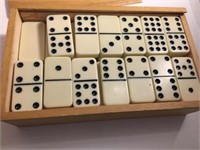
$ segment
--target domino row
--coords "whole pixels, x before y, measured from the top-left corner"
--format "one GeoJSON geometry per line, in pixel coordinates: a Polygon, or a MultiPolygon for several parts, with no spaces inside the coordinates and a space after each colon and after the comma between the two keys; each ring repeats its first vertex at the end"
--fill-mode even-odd
{"type": "MultiPolygon", "coordinates": [[[[69,15],[49,15],[46,20],[47,30],[47,56],[64,56],[72,58],[77,57],[91,57],[96,58],[101,57],[117,57],[133,55],[146,55],[167,54],[171,56],[184,56],[190,52],[190,48],[182,25],[181,20],[178,16],[140,16],[106,16],[102,15],[98,16],[92,15],[77,15],[71,20],[69,15]]],[[[44,59],[45,39],[45,24],[40,22],[24,22],[22,26],[22,32],[19,57],[20,60],[27,59],[44,59]],[[34,45],[40,46],[38,48],[34,45]]]]}
{"type": "Polygon", "coordinates": [[[103,58],[98,62],[93,58],[75,58],[71,60],[69,57],[47,57],[43,66],[43,62],[40,60],[36,60],[16,61],[14,70],[12,98],[11,111],[24,111],[41,110],[42,108],[69,107],[83,107],[105,105],[120,105],[132,103],[139,103],[159,101],[162,102],[166,101],[193,100],[198,100],[200,93],[200,86],[195,67],[191,58],[187,57],[173,57],[172,59],[167,55],[152,55],[147,58],[146,56],[128,56],[123,59],[121,58],[103,58]],[[44,78],[43,75],[43,67],[44,69],[44,78]]]}

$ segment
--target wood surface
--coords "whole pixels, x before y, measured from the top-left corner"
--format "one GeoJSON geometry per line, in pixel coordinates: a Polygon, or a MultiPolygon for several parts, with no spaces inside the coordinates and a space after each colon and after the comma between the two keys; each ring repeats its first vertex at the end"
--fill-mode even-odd
{"type": "Polygon", "coordinates": [[[75,7],[64,8],[63,10],[59,9],[36,9],[28,8],[19,10],[15,9],[11,9],[9,21],[6,38],[6,42],[4,50],[2,73],[1,86],[2,89],[1,94],[1,120],[18,126],[37,125],[72,122],[89,121],[130,118],[141,117],[163,116],[170,115],[184,115],[199,110],[199,101],[197,101],[162,102],[138,104],[123,105],[117,106],[102,106],[96,107],[74,108],[67,108],[45,109],[40,111],[18,112],[10,112],[10,103],[12,86],[13,68],[13,63],[17,60],[18,54],[20,36],[22,21],[41,21],[45,22],[46,16],[50,14],[61,13],[67,13],[71,16],[82,13],[105,14],[110,14],[121,15],[128,14],[130,15],[134,13],[134,15],[159,15],[180,15],[188,40],[189,45],[191,49],[190,55],[193,59],[199,74],[199,60],[195,46],[192,37],[191,33],[184,14],[187,10],[184,8],[148,7],[91,7],[91,9],[88,7],[73,6],[75,7]]]}
{"type": "Polygon", "coordinates": [[[181,15],[180,17],[183,25],[183,27],[185,31],[185,33],[187,36],[188,43],[191,51],[189,55],[193,60],[194,61],[194,65],[195,65],[199,80],[200,78],[200,61],[197,51],[195,44],[193,40],[192,36],[187,20],[185,15],[181,15]]]}
{"type": "Polygon", "coordinates": [[[11,8],[51,8],[49,9],[56,8],[63,8],[66,6],[82,6],[80,7],[87,6],[91,7],[108,6],[123,6],[137,3],[141,3],[143,1],[141,0],[9,0],[10,9],[11,8]]]}
{"type": "Polygon", "coordinates": [[[145,15],[157,15],[159,12],[159,15],[181,15],[187,12],[188,11],[184,8],[174,7],[173,8],[169,7],[87,7],[89,6],[83,7],[78,6],[68,7],[67,6],[63,9],[56,9],[58,8],[52,9],[47,8],[45,9],[34,9],[34,10],[30,8],[22,9],[20,11],[20,15],[22,20],[25,21],[45,21],[47,16],[53,14],[62,14],[66,13],[70,15],[73,21],[74,16],[78,14],[85,14],[104,15],[116,15],[118,16],[122,14],[131,15],[134,13],[134,15],[140,15],[138,16],[145,15]]]}
{"type": "Polygon", "coordinates": [[[9,20],[7,29],[5,45],[3,53],[3,58],[1,76],[1,87],[2,85],[1,92],[1,112],[9,112],[10,110],[10,105],[12,86],[13,68],[14,64],[18,57],[18,54],[20,39],[21,28],[22,22],[18,12],[17,9],[11,9],[10,12],[9,20]]]}
{"type": "Polygon", "coordinates": [[[152,103],[136,104],[113,106],[102,106],[94,107],[74,108],[72,107],[70,108],[45,109],[40,111],[18,112],[13,112],[3,113],[2,117],[1,119],[6,122],[19,126],[36,125],[41,125],[57,123],[75,122],[90,121],[106,120],[113,119],[122,119],[129,118],[148,117],[157,116],[178,115],[182,115],[193,112],[199,110],[199,101],[188,102],[184,101],[178,102],[172,102],[152,103]]]}

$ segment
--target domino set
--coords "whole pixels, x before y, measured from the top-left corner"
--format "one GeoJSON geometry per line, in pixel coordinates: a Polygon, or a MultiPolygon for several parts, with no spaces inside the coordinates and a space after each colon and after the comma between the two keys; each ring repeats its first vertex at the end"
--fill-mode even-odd
{"type": "Polygon", "coordinates": [[[47,124],[40,119],[46,119],[47,123],[64,122],[73,122],[74,119],[78,121],[95,120],[118,118],[126,118],[126,115],[130,117],[140,110],[142,112],[135,116],[157,116],[159,110],[164,115],[173,109],[180,110],[180,114],[196,111],[200,98],[200,88],[197,63],[198,59],[195,55],[194,47],[187,29],[184,18],[180,13],[170,15],[163,13],[155,15],[149,14],[138,14],[136,9],[133,14],[131,9],[126,11],[130,13],[125,14],[123,8],[119,14],[111,13],[98,14],[94,11],[77,13],[78,11],[74,14],[67,11],[64,13],[53,13],[45,14],[43,19],[27,19],[26,12],[21,14],[24,18],[24,22],[21,22],[20,32],[15,31],[18,36],[18,53],[12,63],[10,78],[8,83],[10,87],[10,94],[6,96],[9,92],[6,88],[5,93],[7,101],[3,101],[5,115],[3,118],[16,125],[39,124],[47,124]],[[31,119],[41,120],[33,123],[31,119]],[[62,121],[58,118],[66,118],[66,121],[62,121]],[[31,123],[25,122],[29,118],[31,123]],[[51,121],[50,117],[55,119],[55,121],[51,121]],[[22,116],[25,117],[23,122],[22,116]]]}
{"type": "Polygon", "coordinates": [[[61,15],[53,15],[47,16],[46,22],[47,26],[48,52],[49,56],[44,59],[44,83],[43,80],[43,62],[44,54],[39,55],[44,49],[45,34],[44,23],[40,22],[24,22],[22,28],[21,42],[20,44],[19,59],[15,64],[13,84],[12,105],[12,111],[24,111],[39,110],[43,108],[68,107],[83,107],[105,105],[118,105],[159,101],[162,102],[166,101],[197,100],[200,95],[200,89],[199,82],[192,59],[188,57],[183,56],[189,52],[189,48],[179,16],[167,16],[163,17],[155,16],[120,16],[102,15],[98,16],[92,15],[76,15],[74,19],[75,40],[73,39],[73,33],[70,16],[66,14],[61,15]],[[41,41],[37,38],[41,34],[41,41]],[[31,39],[27,38],[31,33],[31,39]],[[173,57],[179,55],[183,57],[173,57]],[[44,84],[44,93],[43,90],[43,82],[44,84]],[[75,49],[73,42],[75,41],[75,49]]]}

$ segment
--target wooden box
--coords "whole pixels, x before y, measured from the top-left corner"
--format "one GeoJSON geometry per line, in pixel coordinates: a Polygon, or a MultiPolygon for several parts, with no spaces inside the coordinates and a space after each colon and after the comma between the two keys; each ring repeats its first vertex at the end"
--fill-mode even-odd
{"type": "MultiPolygon", "coordinates": [[[[86,4],[85,6],[77,5],[72,6],[67,5],[63,5],[63,2],[59,1],[57,5],[54,3],[45,3],[45,1],[37,1],[37,3],[33,0],[26,1],[22,0],[11,0],[10,5],[9,20],[4,51],[1,84],[1,121],[9,123],[18,126],[41,125],[48,124],[72,122],[91,121],[101,120],[118,119],[141,117],[163,116],[174,115],[183,115],[200,110],[199,109],[199,100],[193,101],[165,102],[148,103],[113,106],[86,107],[84,108],[66,108],[44,109],[39,111],[17,112],[10,112],[10,106],[12,85],[13,69],[13,65],[18,58],[19,42],[22,22],[27,21],[41,21],[45,22],[46,16],[50,14],[61,14],[65,13],[70,15],[73,18],[77,14],[94,14],[98,15],[102,14],[115,15],[158,15],[162,16],[167,15],[179,15],[182,21],[191,51],[188,55],[193,58],[198,73],[198,77],[200,77],[199,62],[200,62],[198,56],[185,15],[187,9],[183,8],[176,8],[154,7],[109,7],[101,5],[101,7],[86,4]]],[[[118,6],[122,5],[123,1],[119,1],[118,6]]]]}

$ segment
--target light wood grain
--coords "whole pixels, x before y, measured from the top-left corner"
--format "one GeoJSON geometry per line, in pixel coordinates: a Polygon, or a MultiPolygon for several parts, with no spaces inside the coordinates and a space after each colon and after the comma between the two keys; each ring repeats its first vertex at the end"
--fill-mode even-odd
{"type": "Polygon", "coordinates": [[[10,108],[10,103],[12,87],[13,68],[14,62],[17,60],[18,56],[19,45],[21,29],[22,22],[19,15],[18,11],[15,9],[11,9],[10,11],[10,15],[7,29],[5,46],[4,49],[3,59],[2,70],[2,78],[1,85],[2,83],[1,104],[1,112],[9,112],[10,108]]]}
{"type": "Polygon", "coordinates": [[[198,56],[197,50],[193,39],[192,36],[187,20],[185,15],[182,15],[180,16],[184,29],[187,36],[188,43],[191,51],[189,55],[193,60],[194,62],[194,64],[196,68],[199,79],[200,79],[200,60],[198,56]]]}
{"type": "Polygon", "coordinates": [[[1,99],[2,104],[1,107],[1,120],[18,126],[37,125],[72,122],[89,121],[130,118],[141,117],[161,116],[172,115],[184,115],[199,110],[199,101],[185,101],[173,102],[153,103],[135,104],[115,106],[102,106],[96,107],[74,108],[67,108],[45,109],[40,111],[20,112],[10,112],[10,104],[12,84],[13,69],[13,65],[16,59],[17,60],[20,35],[22,21],[41,21],[45,22],[46,16],[50,14],[63,13],[68,13],[72,17],[77,14],[83,13],[85,14],[90,13],[98,15],[100,14],[131,15],[134,13],[134,15],[180,15],[188,40],[189,44],[191,48],[190,56],[194,59],[195,65],[199,72],[199,60],[195,46],[184,14],[187,10],[185,8],[147,7],[82,7],[78,6],[68,7],[63,7],[63,9],[54,9],[46,7],[47,8],[38,9],[39,5],[36,10],[30,7],[21,9],[19,11],[15,9],[11,9],[10,13],[10,17],[8,27],[4,52],[2,73],[1,88],[2,88],[1,99]]]}
{"type": "Polygon", "coordinates": [[[73,21],[74,16],[77,14],[85,14],[104,15],[116,15],[118,16],[122,14],[131,15],[134,13],[134,15],[140,15],[138,16],[145,15],[158,15],[159,12],[159,15],[181,15],[186,12],[186,9],[184,8],[180,8],[176,7],[172,8],[168,7],[89,7],[87,6],[83,7],[78,6],[68,7],[66,6],[65,8],[61,9],[56,8],[54,9],[50,9],[48,8],[44,9],[40,9],[38,8],[33,10],[32,8],[28,8],[20,9],[20,15],[23,21],[45,21],[46,17],[47,16],[53,14],[62,14],[66,13],[70,15],[73,21]]]}
{"type": "Polygon", "coordinates": [[[198,111],[199,103],[199,101],[187,102],[182,101],[178,102],[169,102],[155,103],[135,104],[115,106],[102,106],[96,107],[74,108],[67,108],[47,109],[39,111],[25,112],[18,112],[16,113],[12,112],[4,113],[2,116],[2,120],[13,124],[19,126],[36,125],[40,125],[56,123],[76,122],[89,121],[105,120],[114,119],[122,119],[129,118],[146,117],[155,116],[178,115],[183,115],[191,112],[198,111]]]}
{"type": "MultiPolygon", "coordinates": [[[[66,14],[70,15],[72,23],[74,20],[74,16],[78,14],[86,14],[84,15],[90,14],[97,15],[95,16],[102,15],[112,15],[119,16],[123,14],[126,15],[131,15],[133,14],[130,10],[130,12],[123,13],[117,12],[116,13],[112,12],[87,12],[89,11],[85,12],[80,12],[74,13],[66,11],[58,11],[60,12],[56,11],[44,12],[40,11],[34,12],[20,11],[20,15],[22,20],[25,21],[40,21],[44,22],[46,21],[46,17],[49,15],[62,14],[66,14]]],[[[134,15],[139,16],[146,15],[157,16],[157,13],[140,13],[134,12],[134,14],[134,15]]],[[[170,16],[177,16],[177,14],[171,13],[160,13],[159,15],[165,16],[163,15],[170,16]]]]}
{"type": "Polygon", "coordinates": [[[9,0],[10,8],[34,8],[32,9],[39,8],[51,8],[49,9],[56,8],[62,8],[66,6],[82,6],[80,7],[87,6],[93,7],[106,6],[121,6],[138,3],[141,3],[141,0],[9,0]]]}
{"type": "Polygon", "coordinates": [[[99,12],[106,13],[132,13],[154,13],[171,13],[182,14],[187,12],[187,10],[185,8],[181,7],[140,7],[126,6],[118,7],[112,6],[114,7],[106,6],[102,7],[102,6],[95,7],[91,6],[72,6],[62,5],[62,8],[57,7],[53,8],[45,7],[45,8],[38,6],[36,7],[38,8],[34,8],[30,6],[29,7],[21,8],[17,9],[20,11],[24,11],[28,12],[29,11],[36,12],[40,11],[47,12],[49,11],[54,12],[60,12],[64,11],[71,12],[78,12],[82,13],[87,12],[93,13],[94,12],[101,13],[99,12]]]}

